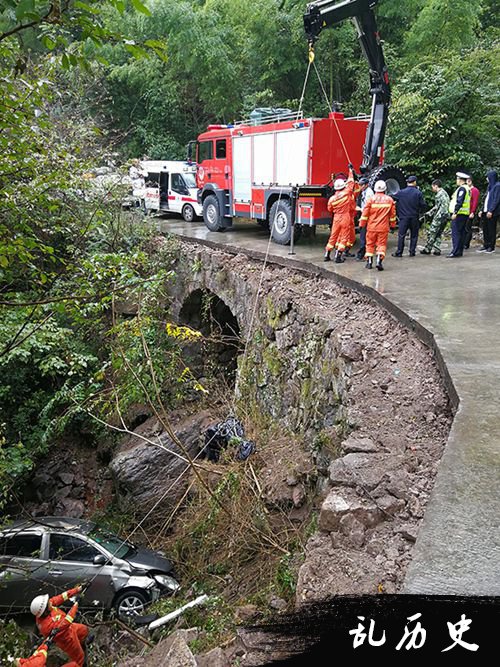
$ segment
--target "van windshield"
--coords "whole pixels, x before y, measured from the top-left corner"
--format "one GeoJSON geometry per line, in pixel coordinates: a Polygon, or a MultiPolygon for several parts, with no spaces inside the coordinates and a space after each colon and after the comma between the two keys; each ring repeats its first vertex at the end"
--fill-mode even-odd
{"type": "Polygon", "coordinates": [[[196,188],[196,182],[195,175],[192,173],[183,173],[183,178],[188,188],[196,188]]]}
{"type": "Polygon", "coordinates": [[[115,535],[109,532],[99,528],[95,528],[89,533],[89,537],[117,558],[125,558],[132,555],[137,550],[134,546],[115,535]]]}

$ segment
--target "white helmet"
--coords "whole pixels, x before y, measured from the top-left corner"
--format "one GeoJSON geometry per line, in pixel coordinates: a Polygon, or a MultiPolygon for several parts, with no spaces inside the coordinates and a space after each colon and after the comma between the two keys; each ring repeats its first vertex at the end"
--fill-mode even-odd
{"type": "Polygon", "coordinates": [[[339,190],[343,189],[346,185],[346,180],[341,178],[337,178],[334,183],[334,188],[335,190],[339,190]]]}
{"type": "Polygon", "coordinates": [[[41,595],[34,598],[31,603],[30,610],[32,614],[36,617],[38,617],[42,615],[46,609],[48,604],[49,599],[49,595],[47,594],[45,595],[41,595]]]}
{"type": "Polygon", "coordinates": [[[383,180],[379,180],[375,183],[374,187],[374,191],[377,192],[385,192],[387,188],[386,182],[383,180]]]}

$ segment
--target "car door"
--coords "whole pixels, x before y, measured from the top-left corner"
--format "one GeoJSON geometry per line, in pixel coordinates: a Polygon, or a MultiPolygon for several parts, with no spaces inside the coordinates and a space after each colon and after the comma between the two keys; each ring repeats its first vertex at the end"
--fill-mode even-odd
{"type": "Polygon", "coordinates": [[[40,585],[46,571],[46,561],[42,557],[42,533],[28,532],[30,533],[17,532],[4,535],[0,538],[0,610],[4,612],[11,608],[24,608],[29,607],[32,598],[40,593],[40,585]]]}
{"type": "Polygon", "coordinates": [[[47,570],[47,582],[53,590],[52,595],[66,591],[80,584],[91,583],[82,601],[83,606],[102,607],[109,608],[114,597],[115,591],[112,574],[114,570],[113,564],[106,554],[91,543],[86,538],[66,533],[51,533],[49,540],[49,566],[47,570]],[[101,562],[95,563],[96,557],[101,562]]]}
{"type": "Polygon", "coordinates": [[[181,174],[177,173],[171,173],[171,187],[169,194],[170,207],[171,211],[179,213],[182,211],[183,203],[182,198],[190,195],[181,174]]]}
{"type": "Polygon", "coordinates": [[[169,173],[165,171],[161,171],[159,175],[160,202],[160,210],[170,210],[171,206],[170,198],[169,193],[169,173]]]}
{"type": "Polygon", "coordinates": [[[147,211],[156,211],[160,210],[160,174],[157,172],[149,172],[145,178],[145,206],[147,211]]]}

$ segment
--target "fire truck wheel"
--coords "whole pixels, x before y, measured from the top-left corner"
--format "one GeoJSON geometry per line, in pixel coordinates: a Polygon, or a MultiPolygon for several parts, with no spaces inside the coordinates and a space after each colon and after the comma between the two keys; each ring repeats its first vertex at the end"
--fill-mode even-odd
{"type": "MultiPolygon", "coordinates": [[[[271,207],[269,215],[269,223],[272,240],[277,243],[283,245],[288,245],[291,240],[292,229],[291,212],[291,205],[288,199],[283,199],[275,202],[271,207]]],[[[301,232],[301,227],[297,225],[295,227],[294,242],[299,239],[301,232]]]]}
{"type": "Polygon", "coordinates": [[[378,167],[369,174],[369,186],[373,189],[374,185],[377,180],[385,180],[387,187],[386,194],[390,195],[394,195],[401,189],[406,188],[406,174],[399,168],[389,164],[378,167]]]}
{"type": "Polygon", "coordinates": [[[222,228],[222,224],[220,212],[219,203],[215,195],[208,195],[203,203],[203,216],[206,227],[211,231],[220,231],[222,228]]]}
{"type": "Polygon", "coordinates": [[[191,222],[193,221],[195,217],[195,213],[194,209],[190,204],[187,204],[183,207],[182,212],[182,216],[185,222],[191,222]]]}

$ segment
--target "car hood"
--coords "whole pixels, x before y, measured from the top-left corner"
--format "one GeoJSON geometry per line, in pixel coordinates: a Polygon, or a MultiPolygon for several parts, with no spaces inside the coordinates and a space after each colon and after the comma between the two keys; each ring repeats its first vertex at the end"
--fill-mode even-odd
{"type": "Polygon", "coordinates": [[[136,569],[152,570],[169,574],[173,569],[172,563],[165,557],[151,550],[139,547],[133,555],[127,557],[126,561],[132,565],[136,569]]]}

